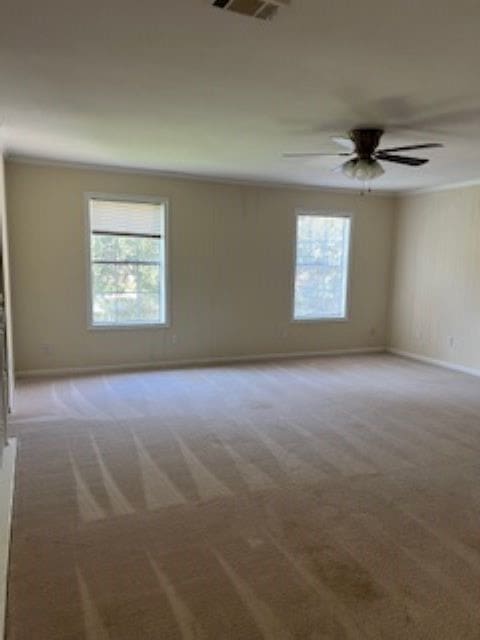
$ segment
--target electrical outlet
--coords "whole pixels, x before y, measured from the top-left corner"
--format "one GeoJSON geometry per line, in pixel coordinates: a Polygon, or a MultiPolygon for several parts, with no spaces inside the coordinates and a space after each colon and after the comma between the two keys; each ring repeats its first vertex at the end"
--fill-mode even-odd
{"type": "Polygon", "coordinates": [[[449,336],[448,339],[448,343],[451,349],[455,349],[456,347],[456,341],[454,336],[449,336]]]}

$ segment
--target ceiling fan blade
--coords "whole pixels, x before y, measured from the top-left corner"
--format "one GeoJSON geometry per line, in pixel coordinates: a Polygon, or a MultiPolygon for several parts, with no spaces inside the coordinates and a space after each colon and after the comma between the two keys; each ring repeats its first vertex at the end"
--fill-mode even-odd
{"type": "Polygon", "coordinates": [[[344,152],[336,153],[306,152],[306,153],[301,152],[299,153],[283,153],[282,156],[286,158],[297,158],[320,157],[328,157],[349,156],[353,154],[351,153],[344,152]]]}
{"type": "Polygon", "coordinates": [[[377,152],[386,153],[404,151],[414,150],[421,149],[438,148],[442,148],[444,145],[440,143],[426,143],[422,144],[412,145],[389,148],[381,149],[377,152]]]}
{"type": "Polygon", "coordinates": [[[352,151],[353,152],[355,147],[353,142],[350,138],[340,137],[331,137],[331,140],[337,144],[343,147],[352,151]]]}
{"type": "Polygon", "coordinates": [[[411,166],[420,166],[426,164],[430,160],[419,158],[411,157],[407,156],[393,155],[383,152],[378,152],[375,154],[375,158],[382,161],[386,161],[411,166]]]}

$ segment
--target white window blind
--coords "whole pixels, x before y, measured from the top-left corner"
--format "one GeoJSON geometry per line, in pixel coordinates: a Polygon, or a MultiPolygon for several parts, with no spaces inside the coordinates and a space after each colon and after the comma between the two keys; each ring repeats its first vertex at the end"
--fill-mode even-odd
{"type": "Polygon", "coordinates": [[[124,326],[164,324],[166,317],[166,273],[165,254],[166,206],[164,202],[140,202],[99,198],[92,198],[89,202],[91,306],[91,325],[96,326],[124,326]]]}
{"type": "Polygon", "coordinates": [[[347,299],[351,219],[347,216],[308,214],[297,215],[295,279],[294,296],[294,320],[345,319],[347,314],[347,299]]]}
{"type": "Polygon", "coordinates": [[[96,233],[108,233],[130,235],[161,236],[164,231],[163,225],[164,221],[164,205],[152,203],[101,200],[92,199],[90,205],[90,216],[91,232],[96,233]]]}

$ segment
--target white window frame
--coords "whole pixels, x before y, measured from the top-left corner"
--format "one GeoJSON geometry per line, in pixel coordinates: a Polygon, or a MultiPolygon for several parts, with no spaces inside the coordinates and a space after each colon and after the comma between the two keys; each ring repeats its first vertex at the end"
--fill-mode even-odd
{"type": "Polygon", "coordinates": [[[293,217],[294,222],[293,237],[293,260],[291,276],[291,311],[290,322],[294,324],[304,324],[327,323],[349,322],[351,318],[351,292],[354,234],[354,213],[349,212],[326,210],[314,210],[297,208],[293,217]],[[297,264],[297,248],[298,218],[301,216],[333,217],[348,218],[350,222],[349,239],[349,244],[347,258],[345,304],[345,312],[344,316],[332,317],[295,318],[295,288],[297,264]]]}
{"type": "Polygon", "coordinates": [[[84,197],[84,204],[86,259],[87,329],[97,331],[114,331],[121,330],[142,331],[146,329],[162,329],[170,327],[170,270],[169,249],[170,227],[169,202],[167,198],[126,194],[118,194],[95,192],[85,192],[84,197]],[[103,200],[124,202],[158,204],[164,207],[164,223],[165,233],[164,250],[165,270],[164,285],[165,289],[164,296],[165,310],[163,322],[151,323],[97,324],[93,322],[91,261],[91,241],[90,204],[91,200],[103,200]]]}

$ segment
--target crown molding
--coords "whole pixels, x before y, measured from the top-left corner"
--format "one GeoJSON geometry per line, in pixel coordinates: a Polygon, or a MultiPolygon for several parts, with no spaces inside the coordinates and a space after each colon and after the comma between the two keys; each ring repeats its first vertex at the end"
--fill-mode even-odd
{"type": "Polygon", "coordinates": [[[357,188],[333,187],[295,182],[288,182],[272,180],[241,179],[229,176],[187,173],[120,165],[116,165],[65,160],[11,153],[5,148],[0,137],[0,153],[6,162],[38,166],[53,167],[91,171],[98,171],[136,175],[143,175],[175,180],[185,180],[223,185],[266,188],[295,189],[328,193],[346,196],[394,198],[398,200],[410,196],[432,194],[445,191],[480,186],[480,178],[466,181],[452,182],[434,186],[403,190],[374,190],[363,193],[357,188]]]}
{"type": "Polygon", "coordinates": [[[420,188],[401,192],[397,193],[401,197],[416,195],[428,194],[471,187],[480,186],[480,178],[471,180],[448,183],[442,185],[438,185],[431,187],[420,188]]]}
{"type": "Polygon", "coordinates": [[[332,187],[302,183],[270,180],[241,179],[228,176],[216,176],[209,174],[199,174],[168,171],[145,168],[127,167],[127,166],[64,160],[10,153],[5,153],[5,160],[10,163],[27,164],[37,166],[53,167],[82,170],[86,171],[90,170],[124,174],[154,176],[167,179],[178,180],[188,180],[215,184],[236,186],[270,188],[293,189],[322,192],[339,195],[363,197],[368,196],[391,198],[402,194],[393,190],[373,190],[363,194],[359,188],[348,188],[332,187]]]}

